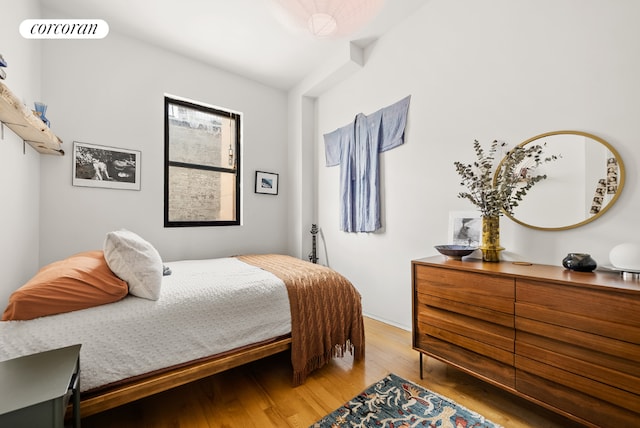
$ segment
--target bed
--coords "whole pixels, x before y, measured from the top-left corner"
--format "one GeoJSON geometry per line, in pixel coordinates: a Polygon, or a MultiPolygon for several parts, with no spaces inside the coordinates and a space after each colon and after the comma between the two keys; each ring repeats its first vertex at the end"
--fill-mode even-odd
{"type": "Polygon", "coordinates": [[[303,383],[309,374],[335,357],[351,352],[356,360],[364,356],[364,327],[359,293],[348,280],[329,268],[288,256],[275,254],[257,254],[205,260],[189,260],[163,263],[163,271],[172,273],[161,277],[161,290],[156,300],[138,297],[130,294],[112,303],[26,320],[0,322],[0,361],[45,350],[81,343],[81,414],[87,416],[277,353],[291,350],[293,386],[303,383]]]}

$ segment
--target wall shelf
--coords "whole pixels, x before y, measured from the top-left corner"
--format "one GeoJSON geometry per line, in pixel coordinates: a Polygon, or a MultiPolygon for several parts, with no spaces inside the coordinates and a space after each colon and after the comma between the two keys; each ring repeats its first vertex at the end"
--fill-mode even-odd
{"type": "Polygon", "coordinates": [[[30,110],[24,106],[20,100],[12,93],[6,85],[0,82],[0,122],[11,130],[17,135],[39,152],[43,154],[64,155],[64,152],[61,147],[62,141],[51,131],[47,125],[30,110]]]}

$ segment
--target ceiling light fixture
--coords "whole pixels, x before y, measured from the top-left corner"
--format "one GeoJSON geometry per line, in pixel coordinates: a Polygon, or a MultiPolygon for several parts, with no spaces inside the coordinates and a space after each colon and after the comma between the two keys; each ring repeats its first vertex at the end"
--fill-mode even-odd
{"type": "Polygon", "coordinates": [[[352,33],[357,30],[374,17],[381,7],[384,0],[276,0],[289,14],[299,26],[303,26],[316,37],[329,37],[342,36],[352,33]]]}

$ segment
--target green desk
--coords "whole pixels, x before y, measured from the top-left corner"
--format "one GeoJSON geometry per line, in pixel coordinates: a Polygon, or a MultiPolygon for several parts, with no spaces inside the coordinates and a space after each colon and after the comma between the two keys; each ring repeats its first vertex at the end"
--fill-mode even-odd
{"type": "Polygon", "coordinates": [[[79,344],[0,362],[0,427],[23,428],[31,428],[48,427],[63,428],[66,409],[70,398],[73,398],[73,427],[80,428],[80,413],[79,409],[80,393],[80,376],[79,355],[81,346],[79,344]]]}

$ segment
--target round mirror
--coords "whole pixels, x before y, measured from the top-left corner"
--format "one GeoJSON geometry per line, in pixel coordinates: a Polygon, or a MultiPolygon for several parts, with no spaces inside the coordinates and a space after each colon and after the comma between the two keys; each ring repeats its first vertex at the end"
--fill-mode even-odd
{"type": "MultiPolygon", "coordinates": [[[[536,136],[520,144],[522,146],[533,144],[543,146],[543,156],[557,155],[558,159],[541,165],[536,168],[534,174],[545,174],[547,178],[535,184],[514,210],[513,215],[505,214],[514,221],[528,227],[541,230],[563,230],[577,227],[593,221],[610,208],[620,195],[624,184],[624,165],[617,151],[608,143],[599,137],[579,131],[555,131],[536,136]]],[[[526,174],[528,165],[525,160],[519,167],[522,174],[526,174]]]]}

